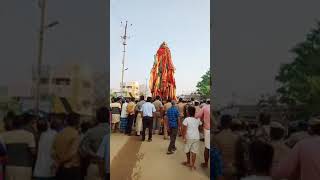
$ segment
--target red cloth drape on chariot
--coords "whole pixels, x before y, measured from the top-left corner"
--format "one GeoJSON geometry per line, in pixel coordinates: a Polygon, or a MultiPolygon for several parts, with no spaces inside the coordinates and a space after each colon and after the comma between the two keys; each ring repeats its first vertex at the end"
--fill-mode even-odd
{"type": "Polygon", "coordinates": [[[158,95],[163,98],[170,98],[175,100],[176,98],[176,87],[175,80],[174,76],[175,70],[171,57],[171,53],[169,48],[167,47],[166,43],[162,43],[155,56],[155,58],[153,66],[150,75],[149,86],[153,97],[158,96],[158,95]]]}

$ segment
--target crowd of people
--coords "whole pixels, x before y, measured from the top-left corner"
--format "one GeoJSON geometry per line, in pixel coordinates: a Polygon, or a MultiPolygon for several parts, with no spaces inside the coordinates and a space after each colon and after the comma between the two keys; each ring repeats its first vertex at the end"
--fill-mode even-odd
{"type": "Polygon", "coordinates": [[[318,153],[320,149],[320,116],[314,116],[306,123],[301,123],[298,129],[289,132],[287,126],[278,121],[271,121],[271,116],[266,113],[261,113],[258,119],[258,123],[251,123],[247,121],[242,121],[227,114],[212,116],[209,99],[201,102],[192,99],[188,101],[181,98],[177,101],[170,99],[162,99],[158,96],[154,98],[141,96],[139,100],[132,98],[113,98],[109,108],[103,106],[97,110],[94,120],[90,121],[80,121],[80,115],[75,113],[65,114],[49,114],[48,116],[39,118],[34,115],[27,113],[19,115],[9,112],[4,119],[4,131],[0,133],[0,179],[19,180],[40,179],[48,179],[101,180],[110,178],[109,155],[110,144],[109,131],[123,133],[129,136],[134,135],[141,138],[141,141],[146,141],[146,130],[148,129],[147,141],[152,142],[153,135],[161,135],[168,144],[167,154],[172,155],[177,151],[176,140],[180,138],[184,143],[183,151],[186,155],[186,161],[181,163],[192,170],[196,169],[195,161],[198,154],[203,154],[204,160],[200,165],[204,168],[208,168],[210,159],[211,179],[236,180],[266,180],[270,179],[306,180],[320,179],[320,157],[318,153]],[[205,147],[203,151],[200,150],[200,143],[203,138],[205,147]],[[210,124],[214,126],[210,131],[210,124]]]}
{"type": "Polygon", "coordinates": [[[168,147],[167,154],[170,155],[177,151],[176,145],[176,139],[180,137],[186,145],[183,150],[186,154],[186,161],[181,163],[188,167],[192,170],[196,169],[195,163],[196,157],[200,150],[200,140],[204,139],[205,148],[203,152],[204,159],[205,161],[200,165],[206,169],[208,166],[210,146],[210,122],[211,118],[210,113],[210,99],[202,101],[197,101],[192,98],[188,101],[180,97],[178,101],[168,98],[162,98],[159,96],[153,97],[148,97],[140,96],[139,100],[132,98],[112,98],[112,102],[110,105],[112,113],[112,130],[114,133],[119,132],[123,133],[129,136],[141,136],[141,141],[146,141],[146,129],[148,129],[148,142],[152,142],[153,135],[161,135],[166,140],[170,139],[168,147]]]}
{"type": "Polygon", "coordinates": [[[261,113],[259,117],[258,123],[250,123],[234,118],[228,114],[218,115],[216,131],[211,134],[211,179],[236,180],[289,180],[311,180],[320,179],[320,158],[319,154],[320,148],[320,117],[316,116],[312,118],[307,123],[301,123],[299,128],[292,132],[288,132],[288,127],[281,122],[277,121],[271,121],[271,116],[267,113],[261,113]]]}
{"type": "Polygon", "coordinates": [[[53,113],[41,118],[29,113],[19,115],[9,112],[4,119],[4,132],[0,132],[0,179],[13,180],[29,180],[33,179],[40,180],[103,180],[110,179],[109,164],[109,150],[110,112],[107,107],[102,107],[97,110],[95,118],[91,121],[81,121],[80,115],[76,113],[62,114],[55,114],[53,113]]]}

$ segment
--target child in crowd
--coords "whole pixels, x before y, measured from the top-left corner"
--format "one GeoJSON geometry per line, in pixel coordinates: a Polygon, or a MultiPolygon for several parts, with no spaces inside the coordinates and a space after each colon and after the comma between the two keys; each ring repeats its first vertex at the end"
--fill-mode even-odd
{"type": "Polygon", "coordinates": [[[200,136],[199,131],[199,126],[203,125],[202,124],[200,120],[195,118],[195,113],[196,109],[192,106],[188,106],[187,109],[187,116],[188,116],[183,122],[183,139],[185,143],[185,152],[187,157],[187,161],[182,164],[191,168],[191,170],[195,170],[196,169],[195,165],[196,155],[198,153],[200,136]]]}

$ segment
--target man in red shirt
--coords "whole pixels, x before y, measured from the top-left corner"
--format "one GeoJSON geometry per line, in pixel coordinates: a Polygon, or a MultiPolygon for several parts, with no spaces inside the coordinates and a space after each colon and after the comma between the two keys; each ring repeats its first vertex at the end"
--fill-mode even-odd
{"type": "Polygon", "coordinates": [[[273,169],[272,174],[274,179],[287,179],[291,178],[294,179],[309,180],[313,180],[320,179],[320,158],[319,154],[320,148],[320,116],[313,118],[309,121],[310,132],[311,136],[297,143],[287,156],[281,161],[277,167],[273,169]]]}
{"type": "Polygon", "coordinates": [[[204,156],[205,162],[201,164],[203,168],[204,167],[207,168],[208,166],[209,155],[210,145],[210,118],[211,120],[210,111],[211,111],[210,106],[210,99],[207,99],[206,103],[196,115],[196,118],[200,118],[203,123],[204,133],[205,145],[204,156]]]}

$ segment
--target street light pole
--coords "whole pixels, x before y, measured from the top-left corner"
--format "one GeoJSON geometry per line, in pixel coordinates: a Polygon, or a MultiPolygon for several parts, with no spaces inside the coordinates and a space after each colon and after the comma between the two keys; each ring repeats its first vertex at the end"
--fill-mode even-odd
{"type": "Polygon", "coordinates": [[[126,21],[124,35],[122,36],[121,37],[123,41],[123,53],[122,64],[122,68],[121,83],[121,95],[123,96],[124,91],[123,93],[124,77],[125,66],[124,68],[125,60],[125,56],[127,41],[128,38],[127,33],[127,27],[128,27],[127,25],[128,21],[126,21]]]}
{"type": "Polygon", "coordinates": [[[46,27],[45,28],[46,22],[46,5],[47,1],[45,0],[40,0],[40,3],[39,3],[41,10],[39,37],[38,53],[37,70],[36,86],[35,101],[35,112],[38,118],[39,113],[40,99],[40,86],[41,70],[43,55],[44,36],[45,31],[46,27]]]}
{"type": "Polygon", "coordinates": [[[122,64],[122,68],[121,83],[121,93],[122,97],[123,95],[124,91],[123,93],[124,78],[124,70],[125,56],[125,51],[126,53],[125,48],[126,50],[125,45],[126,47],[125,40],[123,44],[124,48],[123,46],[123,53],[122,64]]]}

